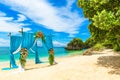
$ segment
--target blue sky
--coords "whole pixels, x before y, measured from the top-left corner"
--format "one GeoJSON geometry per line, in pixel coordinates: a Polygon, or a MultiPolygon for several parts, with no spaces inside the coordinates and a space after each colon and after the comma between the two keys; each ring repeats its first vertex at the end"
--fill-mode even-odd
{"type": "Polygon", "coordinates": [[[12,32],[12,35],[16,35],[21,34],[17,32],[22,28],[24,28],[24,31],[29,32],[31,32],[42,31],[43,33],[48,35],[51,34],[53,35],[53,42],[54,46],[66,46],[66,44],[74,38],[76,37],[81,38],[84,42],[88,37],[89,39],[90,35],[89,31],[87,27],[89,24],[89,22],[87,18],[84,18],[84,16],[82,10],[83,9],[78,8],[76,4],[77,0],[0,0],[0,46],[9,46],[9,37],[7,36],[9,32],[12,32]]]}

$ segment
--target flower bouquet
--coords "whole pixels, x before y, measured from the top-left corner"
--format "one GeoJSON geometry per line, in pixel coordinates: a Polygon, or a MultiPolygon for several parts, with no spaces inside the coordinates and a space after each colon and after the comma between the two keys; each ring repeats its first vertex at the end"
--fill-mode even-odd
{"type": "Polygon", "coordinates": [[[35,35],[36,40],[37,38],[41,38],[43,42],[44,41],[45,43],[45,38],[43,33],[41,32],[36,32],[35,35]]]}
{"type": "Polygon", "coordinates": [[[22,48],[20,51],[20,64],[23,69],[25,68],[26,60],[26,59],[28,55],[28,50],[26,48],[22,48]]]}
{"type": "Polygon", "coordinates": [[[51,49],[49,51],[49,61],[50,65],[53,65],[54,59],[54,51],[55,50],[51,49]]]}

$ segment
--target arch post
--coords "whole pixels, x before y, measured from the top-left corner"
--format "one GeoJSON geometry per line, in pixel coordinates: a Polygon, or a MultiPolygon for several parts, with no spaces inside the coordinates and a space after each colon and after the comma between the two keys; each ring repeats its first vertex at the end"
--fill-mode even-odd
{"type": "Polygon", "coordinates": [[[38,49],[37,44],[36,42],[36,46],[35,49],[36,47],[35,58],[35,64],[37,64],[41,63],[41,62],[39,58],[38,49]]]}

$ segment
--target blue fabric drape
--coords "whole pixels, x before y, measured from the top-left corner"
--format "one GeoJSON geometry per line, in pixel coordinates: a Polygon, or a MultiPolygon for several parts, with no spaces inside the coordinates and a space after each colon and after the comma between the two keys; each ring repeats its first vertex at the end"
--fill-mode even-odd
{"type": "Polygon", "coordinates": [[[21,43],[22,38],[19,36],[11,36],[10,39],[10,52],[12,53],[16,51],[19,47],[21,43]]]}
{"type": "Polygon", "coordinates": [[[22,40],[20,36],[11,36],[10,39],[10,67],[12,65],[13,68],[16,68],[17,67],[14,57],[13,53],[20,47],[21,41],[22,40]]]}
{"type": "Polygon", "coordinates": [[[33,45],[34,43],[34,34],[32,33],[25,33],[25,31],[22,35],[22,48],[25,48],[29,50],[33,45]]]}
{"type": "Polygon", "coordinates": [[[32,53],[36,54],[35,55],[35,63],[37,64],[41,62],[39,58],[38,48],[37,44],[37,40],[34,44],[34,46],[31,46],[33,47],[29,49],[33,52],[32,53]]]}
{"type": "Polygon", "coordinates": [[[45,43],[44,43],[49,51],[51,49],[53,48],[52,37],[53,36],[48,35],[50,36],[46,36],[45,39],[45,43]]]}
{"type": "Polygon", "coordinates": [[[41,62],[39,58],[38,47],[36,42],[36,45],[34,46],[35,48],[35,63],[37,64],[41,62]]]}
{"type": "Polygon", "coordinates": [[[35,51],[35,63],[37,63],[35,64],[40,63],[38,51],[37,53],[37,43],[35,43],[35,41],[34,34],[32,33],[25,33],[24,31],[22,39],[22,48],[27,48],[29,51],[29,49],[35,51]]]}

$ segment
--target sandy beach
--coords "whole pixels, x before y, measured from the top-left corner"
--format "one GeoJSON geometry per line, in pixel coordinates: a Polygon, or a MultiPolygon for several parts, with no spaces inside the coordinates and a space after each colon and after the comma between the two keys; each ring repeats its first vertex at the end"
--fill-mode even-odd
{"type": "Polygon", "coordinates": [[[46,59],[45,61],[47,62],[40,64],[34,64],[34,61],[32,60],[28,60],[26,66],[26,70],[23,72],[20,71],[19,68],[10,70],[1,70],[1,68],[10,66],[9,65],[9,62],[0,62],[0,80],[120,80],[120,55],[116,53],[111,50],[105,50],[101,52],[95,52],[101,54],[94,54],[90,56],[77,55],[64,57],[56,58],[56,60],[58,64],[56,64],[52,66],[50,66],[46,59]]]}

